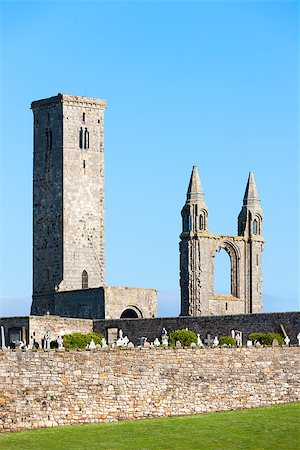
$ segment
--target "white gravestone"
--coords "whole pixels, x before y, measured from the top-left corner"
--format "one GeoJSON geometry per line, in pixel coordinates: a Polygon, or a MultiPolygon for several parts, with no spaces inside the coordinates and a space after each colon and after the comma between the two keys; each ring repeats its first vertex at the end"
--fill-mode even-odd
{"type": "Polygon", "coordinates": [[[4,328],[5,327],[1,326],[1,347],[2,349],[6,349],[5,342],[5,337],[4,328]]]}
{"type": "Polygon", "coordinates": [[[92,338],[90,342],[87,346],[87,348],[91,350],[95,349],[96,347],[96,345],[93,339],[92,338]]]}
{"type": "Polygon", "coordinates": [[[108,346],[105,338],[102,338],[101,340],[102,348],[107,348],[108,346]]]}
{"type": "Polygon", "coordinates": [[[200,337],[200,335],[198,332],[197,337],[197,343],[198,347],[202,348],[204,345],[200,337]]]}
{"type": "Polygon", "coordinates": [[[298,333],[297,338],[298,342],[298,346],[300,346],[300,333],[298,333]]]}
{"type": "Polygon", "coordinates": [[[154,341],[154,345],[155,347],[159,347],[160,346],[160,342],[158,338],[157,337],[154,341]]]}
{"type": "Polygon", "coordinates": [[[57,339],[58,346],[58,350],[60,350],[64,349],[63,344],[63,338],[60,334],[57,339]]]}
{"type": "Polygon", "coordinates": [[[213,342],[213,346],[216,347],[219,345],[219,341],[217,336],[216,335],[213,342]]]}
{"type": "Polygon", "coordinates": [[[286,336],[284,340],[287,347],[288,345],[289,347],[290,340],[288,336],[286,336]]]}
{"type": "Polygon", "coordinates": [[[51,335],[49,331],[46,331],[46,332],[44,336],[44,349],[50,349],[51,335]]]}

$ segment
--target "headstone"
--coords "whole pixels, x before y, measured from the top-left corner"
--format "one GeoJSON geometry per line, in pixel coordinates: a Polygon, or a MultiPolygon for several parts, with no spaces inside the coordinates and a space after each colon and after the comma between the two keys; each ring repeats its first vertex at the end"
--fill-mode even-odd
{"type": "Polygon", "coordinates": [[[255,347],[260,347],[261,345],[262,344],[258,341],[255,342],[255,347]]]}
{"type": "Polygon", "coordinates": [[[108,346],[105,338],[102,338],[101,341],[102,348],[107,348],[108,346]]]}
{"type": "Polygon", "coordinates": [[[4,328],[5,327],[1,326],[1,347],[3,350],[6,349],[5,342],[5,337],[4,328]]]}
{"type": "Polygon", "coordinates": [[[129,342],[127,346],[129,348],[134,348],[134,344],[131,342],[129,342]]]}
{"type": "Polygon", "coordinates": [[[216,335],[213,342],[213,346],[216,347],[219,345],[219,341],[217,336],[216,335]]]}
{"type": "Polygon", "coordinates": [[[126,335],[123,339],[123,345],[126,346],[127,346],[130,340],[129,339],[126,335]]]}
{"type": "Polygon", "coordinates": [[[195,344],[197,343],[193,342],[190,344],[190,348],[195,349],[197,345],[195,344]]]}
{"type": "Polygon", "coordinates": [[[142,336],[140,339],[140,344],[138,344],[142,347],[143,347],[145,342],[146,342],[147,338],[147,337],[142,336]]]}
{"type": "Polygon", "coordinates": [[[247,340],[247,347],[252,347],[253,345],[253,344],[252,340],[247,340]]]}
{"type": "Polygon", "coordinates": [[[234,340],[235,338],[235,330],[231,330],[231,336],[234,340]]]}
{"type": "Polygon", "coordinates": [[[162,345],[166,347],[168,347],[168,337],[167,336],[163,338],[162,341],[162,345]]]}
{"type": "Polygon", "coordinates": [[[57,339],[58,346],[58,350],[62,350],[64,349],[63,344],[63,338],[60,334],[57,339]]]}
{"type": "Polygon", "coordinates": [[[162,328],[161,336],[162,338],[168,335],[167,331],[165,327],[162,328]]]}
{"type": "Polygon", "coordinates": [[[237,347],[241,347],[242,345],[242,332],[240,331],[235,331],[235,338],[237,347]]]}
{"type": "Polygon", "coordinates": [[[159,347],[160,346],[160,342],[158,338],[157,337],[154,341],[154,345],[155,347],[159,347]]]}
{"type": "Polygon", "coordinates": [[[289,347],[290,340],[288,336],[286,336],[284,340],[287,347],[288,345],[289,347]]]}
{"type": "Polygon", "coordinates": [[[87,346],[87,348],[91,350],[95,349],[96,347],[95,343],[93,339],[92,338],[90,342],[87,346]]]}
{"type": "Polygon", "coordinates": [[[298,333],[297,338],[298,342],[298,346],[300,346],[300,333],[298,333]]]}
{"type": "Polygon", "coordinates": [[[272,347],[276,347],[279,346],[279,343],[277,339],[275,339],[277,338],[273,339],[272,343],[272,347]]]}
{"type": "Polygon", "coordinates": [[[204,339],[205,344],[208,345],[213,345],[214,343],[214,339],[210,337],[212,336],[209,334],[208,333],[206,339],[204,339]]]}
{"type": "Polygon", "coordinates": [[[50,349],[51,336],[50,331],[46,331],[46,333],[44,335],[44,349],[50,349]]]}
{"type": "Polygon", "coordinates": [[[146,341],[145,340],[143,347],[146,348],[150,348],[150,343],[146,341]]]}
{"type": "Polygon", "coordinates": [[[180,341],[178,340],[177,339],[175,346],[176,344],[176,348],[181,348],[182,346],[180,341]]]}
{"type": "Polygon", "coordinates": [[[205,347],[204,346],[204,345],[200,337],[200,335],[198,332],[197,337],[197,344],[199,348],[205,347]]]}

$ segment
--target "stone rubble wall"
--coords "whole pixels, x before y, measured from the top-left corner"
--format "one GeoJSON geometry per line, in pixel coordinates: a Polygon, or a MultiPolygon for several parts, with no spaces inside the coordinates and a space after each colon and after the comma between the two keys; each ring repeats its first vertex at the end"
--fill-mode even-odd
{"type": "Polygon", "coordinates": [[[55,351],[0,351],[0,432],[34,428],[73,424],[182,415],[249,408],[298,401],[300,396],[299,347],[269,348],[230,348],[182,349],[123,349],[88,351],[71,351],[67,352],[55,351]]]}

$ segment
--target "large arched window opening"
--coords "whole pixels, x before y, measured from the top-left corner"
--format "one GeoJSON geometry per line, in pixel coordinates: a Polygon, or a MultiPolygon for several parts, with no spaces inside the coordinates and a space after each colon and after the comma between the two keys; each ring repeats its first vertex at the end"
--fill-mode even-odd
{"type": "Polygon", "coordinates": [[[121,314],[120,318],[142,318],[143,316],[141,312],[137,307],[133,306],[128,306],[121,314]]]}
{"type": "Polygon", "coordinates": [[[230,257],[224,248],[215,252],[214,259],[214,292],[218,294],[232,294],[231,285],[231,264],[230,257]]]}
{"type": "Polygon", "coordinates": [[[82,273],[82,289],[87,289],[88,287],[88,275],[87,271],[84,270],[82,273]]]}

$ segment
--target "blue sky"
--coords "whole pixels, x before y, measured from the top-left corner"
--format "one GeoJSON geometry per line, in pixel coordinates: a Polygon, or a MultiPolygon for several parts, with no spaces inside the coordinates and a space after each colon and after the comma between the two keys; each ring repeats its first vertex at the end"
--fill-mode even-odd
{"type": "MultiPolygon", "coordinates": [[[[266,243],[263,258],[263,287],[265,311],[295,310],[299,308],[299,114],[298,1],[188,2],[1,2],[1,144],[0,315],[29,314],[32,272],[32,114],[29,108],[32,101],[62,92],[107,99],[108,104],[105,121],[106,218],[107,284],[159,288],[159,314],[165,316],[179,314],[179,257],[178,246],[181,223],[180,211],[183,205],[192,165],[198,166],[209,211],[209,229],[216,234],[236,234],[237,222],[249,170],[254,171],[265,217],[263,227],[266,243]]],[[[216,269],[217,291],[228,290],[229,266],[228,256],[220,252],[216,269]]]]}

